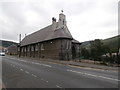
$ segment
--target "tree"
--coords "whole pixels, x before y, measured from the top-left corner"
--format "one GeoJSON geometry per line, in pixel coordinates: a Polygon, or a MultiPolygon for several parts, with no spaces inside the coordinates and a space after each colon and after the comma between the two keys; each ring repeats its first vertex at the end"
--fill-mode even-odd
{"type": "Polygon", "coordinates": [[[100,39],[95,39],[95,40],[90,42],[91,46],[90,44],[91,57],[95,60],[101,61],[101,56],[107,52],[109,52],[109,47],[104,45],[101,41],[100,39]]]}
{"type": "Polygon", "coordinates": [[[82,48],[81,51],[81,56],[82,56],[86,59],[90,58],[89,57],[89,52],[86,48],[82,48]]]}

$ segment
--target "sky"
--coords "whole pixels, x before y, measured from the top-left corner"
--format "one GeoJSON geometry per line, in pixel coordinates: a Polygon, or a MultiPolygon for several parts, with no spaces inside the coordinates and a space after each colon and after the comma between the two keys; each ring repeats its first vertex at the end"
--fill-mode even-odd
{"type": "Polygon", "coordinates": [[[25,34],[28,35],[45,27],[52,24],[52,17],[54,17],[58,20],[59,19],[59,15],[61,12],[61,10],[65,11],[63,12],[66,16],[67,26],[73,37],[75,39],[81,42],[97,39],[104,39],[112,37],[118,35],[118,1],[120,0],[1,0],[0,3],[0,37],[1,35],[0,39],[12,41],[19,42],[19,34],[22,34],[22,40],[25,36],[25,34]]]}

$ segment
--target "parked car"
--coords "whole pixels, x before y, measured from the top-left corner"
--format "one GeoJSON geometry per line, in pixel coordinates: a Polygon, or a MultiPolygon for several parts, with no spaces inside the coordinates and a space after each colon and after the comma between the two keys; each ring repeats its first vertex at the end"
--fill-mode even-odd
{"type": "Polygon", "coordinates": [[[0,52],[0,56],[5,56],[5,53],[4,52],[0,52]]]}

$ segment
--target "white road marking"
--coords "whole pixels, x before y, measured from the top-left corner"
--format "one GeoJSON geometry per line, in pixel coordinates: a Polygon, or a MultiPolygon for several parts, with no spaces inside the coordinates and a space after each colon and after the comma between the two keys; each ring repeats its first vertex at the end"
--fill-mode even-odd
{"type": "Polygon", "coordinates": [[[42,78],[41,79],[41,80],[47,82],[48,84],[48,81],[42,78]]]}
{"type": "Polygon", "coordinates": [[[22,60],[19,61],[27,62],[28,61],[22,60]]]}
{"type": "Polygon", "coordinates": [[[87,69],[93,70],[106,71],[119,72],[116,70],[110,70],[104,69],[100,68],[102,69],[97,68],[87,67],[83,67],[79,66],[81,67],[77,66],[68,65],[68,66],[76,68],[86,69],[89,70],[87,69]]]}
{"type": "Polygon", "coordinates": [[[47,83],[49,82],[47,81],[46,81],[47,83]]]}
{"type": "Polygon", "coordinates": [[[46,64],[42,64],[34,62],[31,63],[35,64],[40,65],[48,67],[53,67],[51,66],[46,64]]]}
{"type": "Polygon", "coordinates": [[[26,70],[25,73],[29,74],[28,70],[27,72],[26,70]]]}
{"type": "Polygon", "coordinates": [[[23,69],[19,69],[22,71],[23,71],[23,69]]]}
{"type": "Polygon", "coordinates": [[[32,74],[32,76],[37,77],[36,75],[32,74]]]}
{"type": "Polygon", "coordinates": [[[56,87],[61,88],[63,87],[56,85],[56,87]]]}
{"type": "Polygon", "coordinates": [[[68,71],[81,74],[87,75],[91,76],[96,77],[107,79],[116,81],[120,81],[120,80],[112,78],[102,76],[98,75],[91,74],[82,72],[71,70],[67,69],[67,71],[68,71]]]}

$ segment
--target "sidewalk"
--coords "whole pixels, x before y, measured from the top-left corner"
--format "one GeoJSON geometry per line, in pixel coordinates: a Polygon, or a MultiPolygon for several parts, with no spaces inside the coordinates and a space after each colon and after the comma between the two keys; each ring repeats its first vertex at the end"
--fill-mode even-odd
{"type": "Polygon", "coordinates": [[[72,61],[66,61],[56,60],[48,59],[36,58],[22,57],[18,58],[20,57],[14,56],[10,56],[8,57],[13,57],[21,59],[28,60],[40,61],[51,62],[61,64],[74,66],[88,68],[100,69],[105,70],[111,70],[118,71],[118,69],[119,67],[106,66],[98,64],[87,63],[83,62],[80,62],[76,61],[78,62],[72,61]]]}

